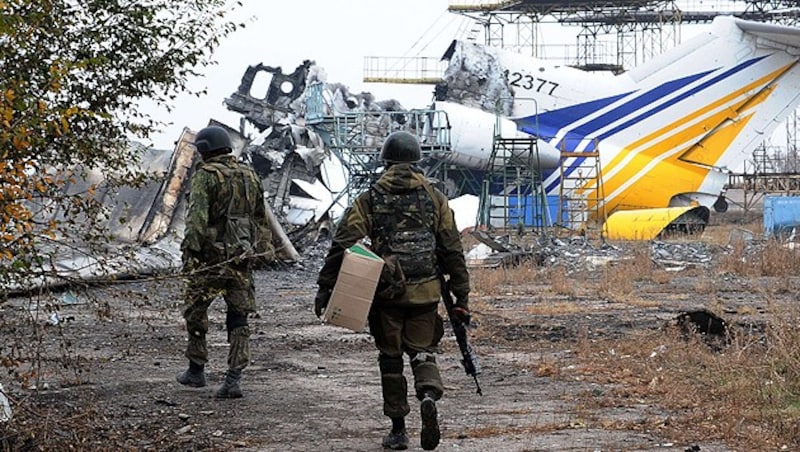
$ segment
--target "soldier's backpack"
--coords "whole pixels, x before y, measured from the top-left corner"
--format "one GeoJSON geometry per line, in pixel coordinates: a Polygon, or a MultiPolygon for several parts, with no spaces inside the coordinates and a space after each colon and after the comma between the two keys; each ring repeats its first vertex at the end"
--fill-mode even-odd
{"type": "Polygon", "coordinates": [[[391,193],[376,184],[370,190],[373,219],[375,227],[373,242],[376,246],[376,251],[386,261],[385,270],[379,285],[379,295],[383,298],[393,298],[401,295],[405,288],[405,284],[418,284],[435,279],[437,274],[436,239],[433,222],[434,215],[437,205],[431,188],[424,186],[413,191],[401,194],[391,193]]]}
{"type": "Polygon", "coordinates": [[[215,172],[221,184],[230,188],[224,191],[230,191],[230,200],[227,204],[224,220],[218,227],[218,233],[215,245],[220,255],[227,261],[237,264],[245,262],[253,257],[256,252],[255,246],[259,241],[259,228],[251,219],[251,210],[254,203],[260,201],[255,197],[261,194],[253,192],[250,187],[252,181],[247,181],[250,176],[244,168],[233,168],[218,162],[212,162],[204,166],[215,172]]]}

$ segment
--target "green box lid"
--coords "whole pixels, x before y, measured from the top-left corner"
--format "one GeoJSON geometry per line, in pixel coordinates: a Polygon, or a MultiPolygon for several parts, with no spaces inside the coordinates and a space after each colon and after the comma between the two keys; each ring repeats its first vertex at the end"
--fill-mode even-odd
{"type": "Polygon", "coordinates": [[[352,253],[370,258],[383,261],[380,257],[364,246],[360,243],[356,243],[348,249],[352,253]]]}

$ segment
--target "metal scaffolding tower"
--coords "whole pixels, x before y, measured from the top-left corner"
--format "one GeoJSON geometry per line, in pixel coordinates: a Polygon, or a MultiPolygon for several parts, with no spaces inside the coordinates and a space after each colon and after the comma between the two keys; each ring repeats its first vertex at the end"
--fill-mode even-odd
{"type": "Polygon", "coordinates": [[[577,51],[568,63],[580,68],[621,71],[640,63],[676,44],[679,39],[678,26],[680,22],[680,14],[674,0],[590,1],[554,1],[528,0],[497,2],[480,2],[463,0],[451,2],[447,10],[469,17],[485,29],[484,38],[486,44],[510,49],[525,54],[543,57],[538,40],[541,24],[547,21],[583,27],[577,36],[577,51]],[[616,49],[612,52],[605,51],[600,43],[600,36],[616,33],[616,49]],[[616,61],[609,61],[608,57],[614,57],[616,61]]]}
{"type": "MultiPolygon", "coordinates": [[[[550,1],[544,0],[450,0],[448,11],[468,18],[482,31],[484,44],[543,59],[557,60],[562,63],[588,70],[607,70],[621,72],[642,63],[680,43],[683,25],[710,23],[715,16],[725,14],[751,20],[795,25],[800,17],[800,1],[778,0],[577,0],[550,1]],[[562,49],[552,52],[554,45],[543,40],[543,24],[579,27],[573,46],[561,44],[562,49]]],[[[396,58],[370,56],[364,60],[364,82],[432,84],[439,82],[444,69],[443,63],[439,58],[421,56],[396,58]]]]}
{"type": "Polygon", "coordinates": [[[538,148],[536,138],[505,138],[495,134],[492,152],[483,182],[480,198],[478,226],[490,229],[506,230],[515,229],[521,232],[528,229],[541,229],[551,225],[553,221],[541,188],[541,175],[537,170],[538,148]]]}
{"type": "MultiPolygon", "coordinates": [[[[392,132],[399,130],[405,130],[415,135],[420,140],[422,161],[432,160],[438,162],[446,160],[447,154],[451,151],[449,123],[446,112],[439,110],[380,111],[328,114],[323,95],[323,84],[318,82],[308,88],[309,95],[306,101],[306,123],[320,134],[330,150],[342,163],[348,174],[347,184],[345,188],[334,201],[335,204],[343,196],[347,195],[350,202],[379,178],[383,164],[380,158],[380,152],[385,138],[392,132]]],[[[441,180],[447,180],[448,166],[439,164],[429,165],[426,176],[441,180]]]]}
{"type": "Polygon", "coordinates": [[[542,53],[543,44],[539,38],[541,24],[548,22],[582,27],[576,37],[576,51],[567,63],[581,68],[623,71],[643,62],[681,42],[681,25],[708,23],[717,15],[728,14],[750,20],[794,25],[800,16],[800,1],[778,0],[637,0],[587,1],[573,0],[557,1],[535,0],[451,0],[447,11],[468,17],[484,29],[484,43],[541,58],[546,57],[542,53]],[[601,37],[615,35],[615,52],[608,52],[601,37]],[[616,61],[608,61],[609,56],[616,61]]]}

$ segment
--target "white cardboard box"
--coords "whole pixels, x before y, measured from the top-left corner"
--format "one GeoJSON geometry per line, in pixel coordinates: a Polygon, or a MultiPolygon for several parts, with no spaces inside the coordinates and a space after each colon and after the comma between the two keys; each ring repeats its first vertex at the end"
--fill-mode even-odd
{"type": "Polygon", "coordinates": [[[327,307],[323,315],[323,320],[330,324],[350,329],[357,332],[363,331],[367,323],[367,319],[384,262],[381,258],[361,244],[356,244],[346,250],[340,270],[327,307]]]}

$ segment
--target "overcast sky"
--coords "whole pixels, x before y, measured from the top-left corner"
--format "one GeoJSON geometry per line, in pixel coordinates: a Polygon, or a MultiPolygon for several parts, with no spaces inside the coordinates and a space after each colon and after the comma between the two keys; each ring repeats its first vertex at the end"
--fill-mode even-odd
{"type": "MultiPolygon", "coordinates": [[[[364,57],[441,57],[452,39],[464,39],[475,26],[470,19],[462,15],[447,12],[449,0],[294,0],[288,1],[242,0],[243,5],[230,18],[247,22],[247,27],[227,36],[213,56],[219,64],[204,69],[205,76],[192,81],[193,89],[207,88],[208,94],[202,97],[182,96],[177,99],[172,112],[142,104],[156,119],[170,123],[162,132],[153,136],[151,144],[160,149],[171,149],[185,126],[197,131],[214,118],[237,129],[241,115],[227,110],[222,102],[238,88],[242,74],[251,65],[281,66],[283,73],[290,73],[306,59],[313,60],[326,71],[328,82],[337,82],[346,85],[354,93],[365,91],[373,93],[377,100],[396,99],[406,108],[425,108],[432,98],[432,86],[363,83],[364,57]]],[[[552,47],[544,53],[562,53],[555,45],[574,44],[579,28],[551,25],[542,33],[541,42],[552,47]]],[[[683,38],[687,37],[688,27],[684,27],[683,38]]]]}
{"type": "Polygon", "coordinates": [[[162,149],[171,149],[185,126],[198,131],[212,118],[237,128],[241,115],[227,110],[222,102],[238,88],[241,77],[248,66],[260,63],[270,66],[280,66],[284,73],[290,73],[305,59],[313,60],[325,69],[328,82],[337,82],[348,86],[352,92],[370,91],[379,100],[395,98],[406,108],[422,108],[431,100],[432,87],[388,84],[363,83],[364,56],[419,56],[440,57],[466,19],[462,16],[447,12],[448,0],[302,0],[280,1],[245,0],[234,17],[238,19],[252,18],[245,28],[228,36],[213,55],[219,64],[206,69],[204,78],[193,81],[194,88],[208,87],[208,94],[200,98],[189,96],[180,97],[171,113],[161,110],[148,109],[157,119],[173,123],[153,138],[153,146],[162,149]]]}

